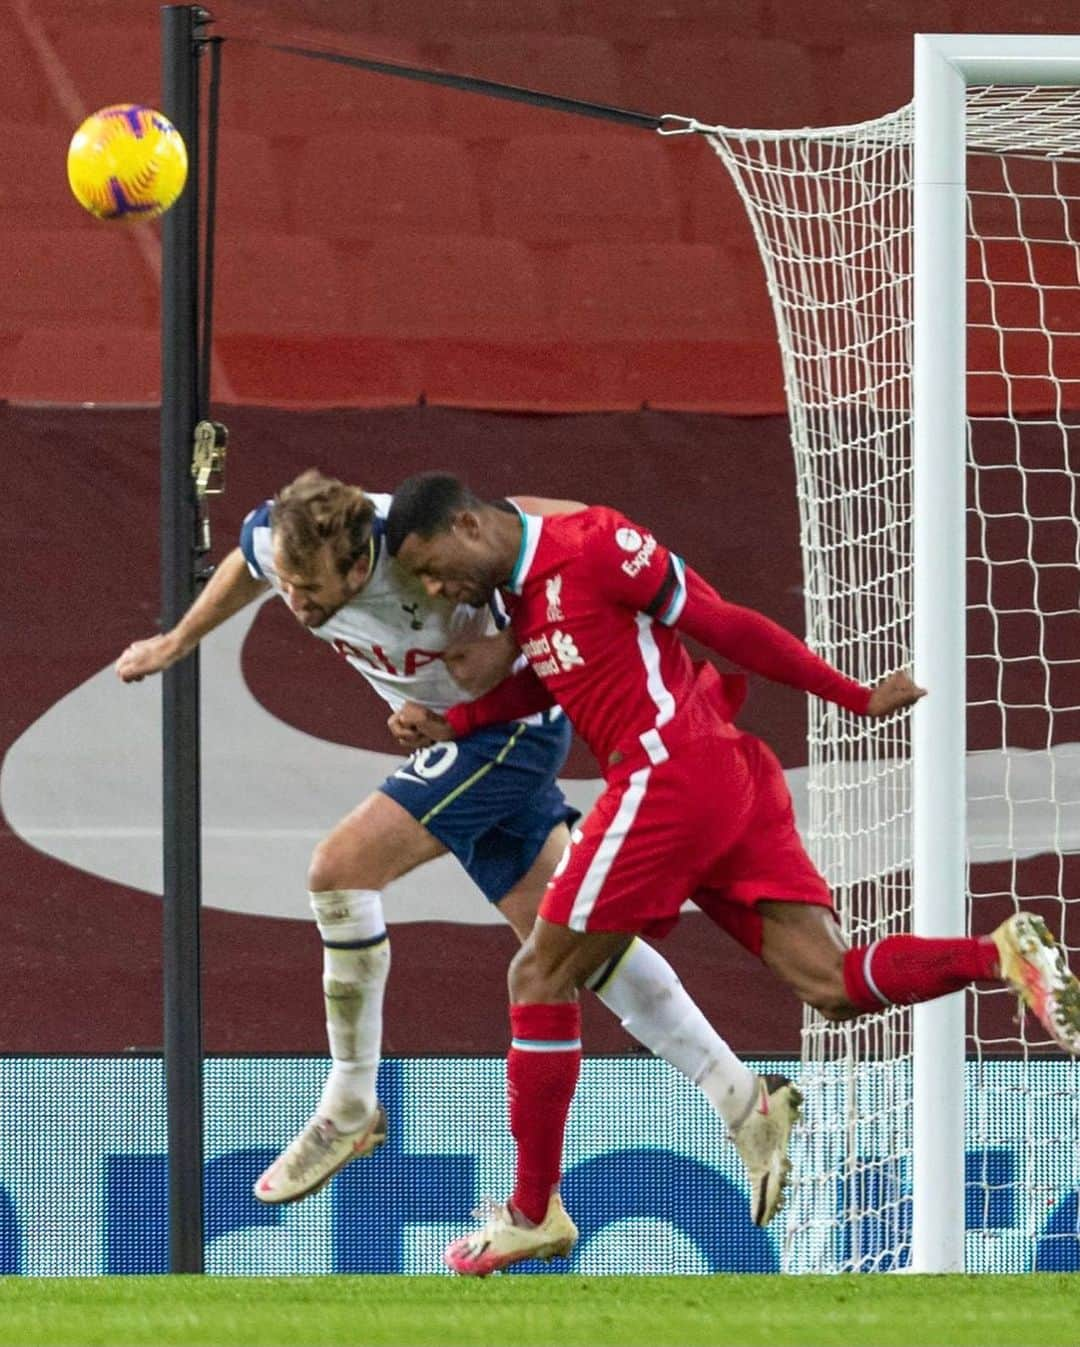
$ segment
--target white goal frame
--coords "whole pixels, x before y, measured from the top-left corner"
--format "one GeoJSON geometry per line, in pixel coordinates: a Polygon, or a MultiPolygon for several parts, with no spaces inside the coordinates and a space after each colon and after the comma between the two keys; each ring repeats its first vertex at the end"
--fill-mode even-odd
{"type": "MultiPolygon", "coordinates": [[[[913,715],[913,920],[915,933],[928,937],[966,934],[965,656],[966,230],[965,96],[968,85],[1080,86],[1080,36],[916,35],[914,40],[913,453],[914,491],[913,570],[913,656],[916,679],[932,691],[913,715]]],[[[936,1001],[913,1008],[913,1184],[912,1271],[930,1273],[964,1271],[964,1089],[965,1033],[963,992],[936,1001]]]]}

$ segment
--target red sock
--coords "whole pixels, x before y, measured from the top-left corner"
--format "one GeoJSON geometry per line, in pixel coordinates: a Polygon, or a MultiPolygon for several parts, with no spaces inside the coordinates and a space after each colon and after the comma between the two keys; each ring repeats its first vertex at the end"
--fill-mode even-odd
{"type": "Polygon", "coordinates": [[[904,935],[887,936],[870,945],[850,949],[844,956],[844,982],[848,999],[861,1011],[876,1011],[889,1004],[913,1004],[930,1000],[965,987],[974,981],[998,977],[997,949],[988,937],[936,939],[904,935]]]}
{"type": "Polygon", "coordinates": [[[559,1185],[564,1134],[568,1111],[577,1083],[581,1060],[580,1007],[575,1003],[511,1005],[512,1042],[508,1057],[508,1088],[511,1131],[517,1144],[516,1184],[511,1200],[514,1208],[536,1224],[544,1221],[551,1194],[559,1185]]]}

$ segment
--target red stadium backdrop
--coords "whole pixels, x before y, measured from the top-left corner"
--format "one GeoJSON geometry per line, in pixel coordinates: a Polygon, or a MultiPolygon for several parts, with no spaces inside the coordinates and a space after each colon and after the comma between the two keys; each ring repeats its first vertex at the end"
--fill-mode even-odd
{"type": "MultiPolygon", "coordinates": [[[[573,493],[613,503],[648,523],[730,594],[799,629],[801,606],[793,477],[783,421],[652,414],[567,417],[517,417],[417,408],[375,413],[286,414],[238,408],[228,418],[232,435],[228,493],[212,509],[216,556],[233,546],[243,514],[301,467],[314,463],[380,490],[424,466],[452,465],[488,492],[573,493]]],[[[0,408],[3,443],[20,445],[23,469],[9,483],[2,527],[7,564],[0,574],[7,628],[0,752],[6,753],[33,722],[113,661],[127,641],[154,631],[157,597],[156,415],[148,412],[99,412],[0,408]]],[[[0,1041],[8,1051],[118,1050],[160,1042],[160,901],[40,854],[6,826],[2,835],[0,972],[8,992],[0,1005],[0,1041]]],[[[205,911],[206,1041],[209,1051],[323,1050],[318,941],[311,923],[209,910],[205,911]]],[[[385,1043],[389,1052],[503,1051],[506,1040],[504,976],[514,939],[499,927],[410,922],[396,926],[385,1043]]],[[[281,604],[261,612],[244,647],[243,673],[254,696],[275,716],[317,737],[390,752],[382,704],[355,673],[297,626],[281,604]]],[[[744,1050],[796,1050],[798,1011],[789,993],[702,918],[691,914],[664,946],[702,1005],[744,1050]]],[[[802,697],[763,683],[754,689],[742,723],[770,738],[788,768],[805,763],[802,697]]],[[[607,1013],[589,1013],[593,1050],[628,1050],[631,1044],[607,1013]]],[[[258,798],[259,786],[243,769],[250,743],[206,744],[234,761],[237,789],[258,798]]],[[[297,844],[293,871],[279,881],[303,913],[307,845],[297,844]]],[[[69,769],[94,783],[98,764],[74,756],[69,769]]],[[[108,734],[125,736],[123,689],[108,734]]],[[[572,759],[572,774],[597,775],[581,748],[572,759]]]]}
{"type": "MultiPolygon", "coordinates": [[[[228,492],[212,509],[216,557],[233,544],[243,512],[311,463],[383,491],[419,468],[451,466],[488,494],[522,490],[608,502],[645,521],[731,596],[800,631],[802,610],[794,486],[774,332],[749,224],[721,165],[700,137],[673,139],[277,55],[249,39],[315,41],[653,112],[678,112],[735,126],[827,125],[880,115],[909,99],[911,31],[1049,31],[1057,16],[1010,0],[832,0],[796,6],[773,0],[356,0],[211,5],[225,42],[214,389],[217,412],[232,430],[228,492]]],[[[157,415],[151,410],[83,410],[79,404],[154,404],[158,395],[157,227],[128,231],[95,223],[70,198],[62,171],[68,139],[82,115],[107,103],[158,98],[158,0],[8,0],[0,59],[0,383],[5,508],[0,514],[4,629],[0,751],[5,756],[36,721],[113,661],[125,643],[154,629],[157,606],[157,415]]],[[[34,850],[5,820],[0,827],[0,1051],[114,1051],[160,1044],[160,900],[34,850]]],[[[212,1051],[322,1051],[325,1043],[313,923],[208,909],[205,918],[206,1047],[212,1051]]],[[[514,942],[501,928],[422,922],[396,926],[385,1045],[392,1054],[505,1050],[504,973],[514,942]]],[[[279,605],[262,610],[243,646],[243,674],[254,697],[278,719],[321,739],[389,752],[380,704],[353,673],[299,630],[279,605]]],[[[700,917],[688,916],[664,947],[704,1009],[742,1051],[796,1051],[799,1013],[792,996],[700,917]]],[[[788,769],[806,764],[801,697],[758,684],[741,723],[770,739],[788,769]]],[[[586,1031],[592,1050],[631,1050],[619,1027],[590,1006],[586,1031]]],[[[57,771],[56,801],[72,779],[94,782],[95,762],[75,755],[57,771]]],[[[45,832],[80,827],[42,790],[38,821],[45,832]]],[[[306,846],[298,846],[290,884],[302,909],[306,846]]],[[[212,744],[213,753],[244,757],[240,742],[212,744]]],[[[123,711],[106,728],[123,745],[123,711]]],[[[573,772],[594,774],[581,750],[573,772]]],[[[237,785],[258,800],[257,779],[237,785]]]]}

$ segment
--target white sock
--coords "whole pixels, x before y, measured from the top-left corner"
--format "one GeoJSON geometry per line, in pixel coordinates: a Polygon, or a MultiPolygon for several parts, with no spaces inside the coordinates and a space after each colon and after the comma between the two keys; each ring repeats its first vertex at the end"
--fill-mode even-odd
{"type": "Polygon", "coordinates": [[[756,1087],[756,1077],[714,1030],[684,988],[671,965],[654,948],[641,939],[634,939],[624,954],[598,972],[589,984],[603,1003],[619,1017],[624,1029],[656,1055],[665,1059],[702,1090],[729,1126],[737,1124],[748,1112],[756,1087]]]}
{"type": "Polygon", "coordinates": [[[366,890],[336,890],[309,894],[324,947],[323,985],[328,1041],[333,1064],[315,1113],[330,1120],[342,1131],[355,1131],[364,1125],[376,1106],[375,1084],[381,1053],[383,998],[390,962],[390,949],[379,892],[366,890]]]}

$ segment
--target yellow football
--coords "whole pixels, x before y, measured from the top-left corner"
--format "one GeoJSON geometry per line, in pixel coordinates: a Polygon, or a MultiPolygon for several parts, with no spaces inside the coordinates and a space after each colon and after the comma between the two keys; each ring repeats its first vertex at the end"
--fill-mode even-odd
{"type": "Polygon", "coordinates": [[[170,208],[180,196],[186,181],[188,169],[187,151],[182,136],[165,116],[147,105],[121,104],[100,109],[79,125],[70,142],[67,158],[68,181],[75,198],[96,218],[130,223],[154,219],[170,208]]]}

